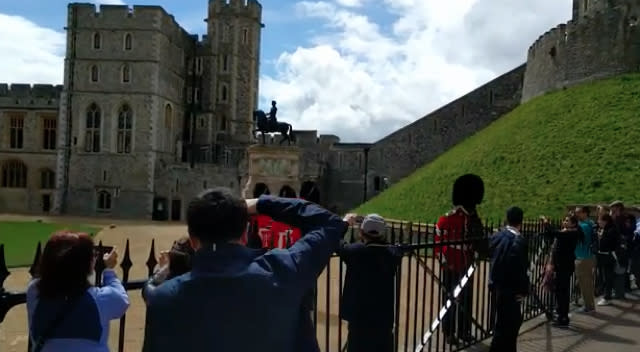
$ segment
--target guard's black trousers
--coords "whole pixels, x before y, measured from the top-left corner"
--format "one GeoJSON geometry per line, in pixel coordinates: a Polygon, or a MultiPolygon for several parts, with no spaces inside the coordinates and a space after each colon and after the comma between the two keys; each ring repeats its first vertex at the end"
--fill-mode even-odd
{"type": "Polygon", "coordinates": [[[497,292],[496,305],[497,309],[496,314],[496,322],[493,339],[491,345],[490,352],[517,352],[517,339],[519,331],[523,321],[520,302],[516,300],[515,296],[511,295],[502,295],[497,292]]]}
{"type": "Polygon", "coordinates": [[[350,323],[347,341],[348,344],[347,349],[348,352],[392,352],[394,349],[394,341],[393,330],[392,328],[388,328],[365,326],[360,326],[350,323]]]}

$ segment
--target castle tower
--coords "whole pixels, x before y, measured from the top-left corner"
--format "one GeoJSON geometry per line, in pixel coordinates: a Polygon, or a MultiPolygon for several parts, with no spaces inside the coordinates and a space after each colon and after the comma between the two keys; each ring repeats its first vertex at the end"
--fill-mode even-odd
{"type": "Polygon", "coordinates": [[[209,0],[208,33],[205,46],[208,57],[205,61],[209,78],[207,83],[211,85],[204,90],[213,112],[213,124],[218,132],[226,136],[225,140],[235,142],[246,143],[252,140],[251,130],[253,126],[253,119],[252,112],[257,109],[258,98],[259,64],[261,33],[262,25],[261,21],[262,7],[257,0],[209,0]]]}
{"type": "Polygon", "coordinates": [[[176,141],[181,134],[185,109],[184,91],[186,75],[185,52],[193,52],[194,39],[180,27],[171,16],[158,6],[128,6],[103,5],[98,8],[91,4],[70,4],[68,8],[67,46],[65,63],[64,90],[61,97],[59,117],[58,187],[61,193],[54,205],[63,212],[91,216],[99,215],[135,218],[147,218],[151,216],[154,193],[154,179],[157,165],[176,158],[176,141]]]}
{"type": "Polygon", "coordinates": [[[613,0],[573,0],[573,20],[577,21],[586,16],[589,16],[594,14],[616,6],[618,5],[619,0],[611,1],[613,0]]]}

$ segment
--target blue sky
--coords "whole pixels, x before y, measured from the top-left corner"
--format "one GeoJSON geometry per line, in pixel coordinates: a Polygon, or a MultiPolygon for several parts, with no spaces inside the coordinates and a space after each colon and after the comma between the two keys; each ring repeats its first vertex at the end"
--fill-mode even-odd
{"type": "MultiPolygon", "coordinates": [[[[295,129],[315,129],[322,133],[336,134],[348,142],[372,142],[415,120],[524,62],[528,46],[541,34],[570,18],[572,0],[262,0],[264,29],[262,39],[260,90],[260,108],[266,109],[269,101],[275,98],[279,103],[279,118],[292,123],[295,129]]],[[[68,0],[0,0],[0,82],[41,83],[60,83],[62,79],[65,43],[64,30],[68,0]]],[[[195,34],[204,34],[208,0],[84,0],[95,3],[119,3],[163,6],[186,29],[195,34]]]]}

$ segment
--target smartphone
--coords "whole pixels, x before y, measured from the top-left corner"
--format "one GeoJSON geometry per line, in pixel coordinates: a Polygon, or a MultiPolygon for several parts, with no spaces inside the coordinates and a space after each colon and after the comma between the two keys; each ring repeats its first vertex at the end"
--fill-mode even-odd
{"type": "Polygon", "coordinates": [[[101,258],[106,254],[110,253],[113,249],[115,247],[111,246],[104,246],[104,245],[101,247],[95,246],[94,249],[94,254],[97,258],[101,258]]]}

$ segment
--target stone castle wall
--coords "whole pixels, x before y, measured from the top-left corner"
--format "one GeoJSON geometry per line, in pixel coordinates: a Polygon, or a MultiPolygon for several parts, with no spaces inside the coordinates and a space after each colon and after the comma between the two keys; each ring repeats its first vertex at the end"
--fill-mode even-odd
{"type": "Polygon", "coordinates": [[[519,105],[521,97],[521,87],[524,71],[524,64],[491,81],[471,92],[373,144],[369,153],[368,175],[371,179],[368,183],[368,192],[369,196],[377,195],[373,181],[375,177],[387,177],[392,185],[407,176],[418,168],[434,159],[452,147],[490,124],[519,105]]]}
{"type": "Polygon", "coordinates": [[[527,67],[524,80],[522,103],[545,93],[590,80],[608,77],[623,73],[636,72],[640,69],[640,31],[638,19],[640,15],[640,1],[636,0],[617,1],[613,6],[608,2],[591,0],[594,6],[585,11],[583,7],[574,10],[574,19],[565,24],[561,24],[542,35],[528,50],[527,67]]]}
{"type": "Polygon", "coordinates": [[[62,86],[58,86],[38,84],[34,85],[24,84],[10,84],[0,83],[0,168],[11,162],[21,162],[26,168],[26,188],[3,187],[0,183],[0,212],[6,212],[11,211],[25,213],[38,213],[43,211],[43,196],[48,196],[52,204],[55,197],[55,184],[44,188],[42,182],[42,172],[46,170],[56,173],[56,150],[45,146],[43,139],[45,120],[53,120],[57,118],[59,98],[62,90],[62,86]],[[11,117],[21,118],[23,122],[22,136],[23,141],[20,149],[10,148],[11,117]]]}

